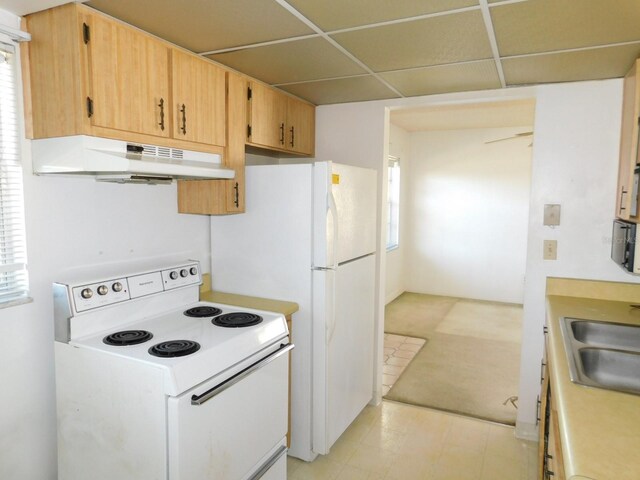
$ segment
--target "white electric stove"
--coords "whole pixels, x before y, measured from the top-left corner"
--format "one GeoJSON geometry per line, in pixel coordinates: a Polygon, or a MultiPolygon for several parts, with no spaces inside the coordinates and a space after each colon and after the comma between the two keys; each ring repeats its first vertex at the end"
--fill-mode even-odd
{"type": "Polygon", "coordinates": [[[200,269],[198,262],[188,261],[162,268],[54,284],[59,478],[66,480],[87,479],[183,480],[190,479],[243,480],[286,480],[286,437],[288,410],[288,353],[292,348],[285,319],[281,314],[199,301],[200,269]]]}

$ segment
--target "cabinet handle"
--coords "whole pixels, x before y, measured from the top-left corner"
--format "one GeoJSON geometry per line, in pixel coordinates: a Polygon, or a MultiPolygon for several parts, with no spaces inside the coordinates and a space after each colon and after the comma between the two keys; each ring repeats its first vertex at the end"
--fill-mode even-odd
{"type": "Polygon", "coordinates": [[[540,383],[542,384],[544,380],[544,368],[546,365],[546,363],[542,360],[541,359],[540,376],[540,383]]]}
{"type": "Polygon", "coordinates": [[[294,139],[295,132],[294,131],[294,126],[292,126],[290,130],[291,134],[291,139],[290,146],[293,147],[294,147],[295,144],[294,139]]]}
{"type": "Polygon", "coordinates": [[[623,196],[629,192],[623,188],[625,186],[621,187],[620,200],[620,204],[619,213],[622,213],[623,210],[626,210],[626,207],[623,206],[623,196]]]}
{"type": "Polygon", "coordinates": [[[536,411],[536,425],[538,425],[541,419],[540,416],[540,411],[541,403],[539,395],[537,398],[536,411]]]}
{"type": "Polygon", "coordinates": [[[180,128],[180,129],[185,136],[186,134],[186,108],[185,104],[182,104],[180,111],[182,115],[182,125],[180,128]]]}
{"type": "Polygon", "coordinates": [[[234,199],[234,203],[237,208],[239,208],[239,183],[237,182],[235,182],[234,190],[234,194],[235,198],[234,199]]]}
{"type": "Polygon", "coordinates": [[[280,128],[280,144],[283,145],[284,145],[285,141],[284,124],[285,123],[281,123],[280,128]]]}
{"type": "Polygon", "coordinates": [[[165,118],[164,109],[164,100],[165,99],[161,98],[160,99],[158,106],[160,109],[160,120],[159,125],[162,131],[166,130],[165,129],[165,123],[164,116],[165,118]]]}

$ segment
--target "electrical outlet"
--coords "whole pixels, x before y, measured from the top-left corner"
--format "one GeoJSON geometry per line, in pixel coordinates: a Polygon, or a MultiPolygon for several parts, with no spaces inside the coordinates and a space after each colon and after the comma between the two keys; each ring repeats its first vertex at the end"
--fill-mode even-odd
{"type": "Polygon", "coordinates": [[[543,260],[557,260],[557,240],[543,240],[543,260]]]}
{"type": "Polygon", "coordinates": [[[543,224],[546,226],[556,226],[560,225],[560,218],[561,206],[558,204],[545,204],[544,209],[544,219],[543,224]]]}

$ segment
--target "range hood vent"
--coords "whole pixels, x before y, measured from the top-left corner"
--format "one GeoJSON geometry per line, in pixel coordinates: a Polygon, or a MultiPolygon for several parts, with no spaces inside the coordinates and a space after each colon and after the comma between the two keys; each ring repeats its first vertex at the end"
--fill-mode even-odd
{"type": "Polygon", "coordinates": [[[123,183],[168,184],[175,179],[230,179],[234,177],[234,170],[223,166],[221,155],[146,144],[141,144],[89,136],[73,136],[33,140],[32,145],[33,169],[36,175],[92,175],[99,181],[123,183]]]}

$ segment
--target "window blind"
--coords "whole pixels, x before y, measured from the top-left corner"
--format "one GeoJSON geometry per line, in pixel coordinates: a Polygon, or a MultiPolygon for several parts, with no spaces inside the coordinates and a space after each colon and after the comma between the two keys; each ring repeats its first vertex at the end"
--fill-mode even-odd
{"type": "Polygon", "coordinates": [[[0,303],[17,300],[28,295],[28,282],[22,177],[22,168],[20,158],[20,145],[16,96],[17,91],[15,65],[15,49],[12,45],[0,42],[0,303]]]}

